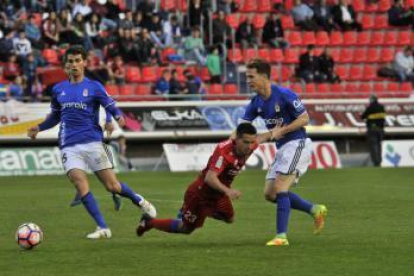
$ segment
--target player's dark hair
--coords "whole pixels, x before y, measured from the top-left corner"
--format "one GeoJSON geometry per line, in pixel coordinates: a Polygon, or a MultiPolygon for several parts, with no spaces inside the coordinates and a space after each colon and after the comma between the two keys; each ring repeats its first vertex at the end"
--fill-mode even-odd
{"type": "Polygon", "coordinates": [[[270,80],[271,71],[271,67],[269,63],[261,59],[253,59],[248,63],[247,68],[248,69],[256,69],[257,73],[259,74],[263,74],[267,76],[270,80]]]}
{"type": "Polygon", "coordinates": [[[242,123],[238,125],[236,132],[237,138],[241,138],[244,134],[248,134],[253,135],[257,134],[257,131],[255,127],[250,123],[242,123]]]}
{"type": "Polygon", "coordinates": [[[63,59],[64,64],[65,64],[69,55],[81,55],[83,60],[86,60],[87,58],[87,52],[83,46],[79,45],[72,45],[65,53],[63,59]]]}

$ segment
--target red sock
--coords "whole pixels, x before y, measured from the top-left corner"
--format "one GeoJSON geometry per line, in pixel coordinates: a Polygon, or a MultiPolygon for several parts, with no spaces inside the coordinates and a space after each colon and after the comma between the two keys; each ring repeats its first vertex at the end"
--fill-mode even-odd
{"type": "Polygon", "coordinates": [[[175,222],[175,219],[151,219],[151,223],[150,221],[151,226],[161,231],[167,232],[171,232],[171,225],[174,220],[175,222]]]}

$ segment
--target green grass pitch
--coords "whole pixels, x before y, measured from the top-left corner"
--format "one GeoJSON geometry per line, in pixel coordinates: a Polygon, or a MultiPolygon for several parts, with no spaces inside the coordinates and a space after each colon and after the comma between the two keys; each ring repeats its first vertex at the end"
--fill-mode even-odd
{"type": "MultiPolygon", "coordinates": [[[[329,210],[326,227],[320,236],[312,235],[312,219],[305,214],[292,210],[289,228],[290,247],[277,248],[264,246],[265,242],[274,237],[275,227],[275,207],[263,199],[264,171],[245,171],[232,184],[243,192],[242,198],[235,202],[236,220],[234,224],[228,225],[211,219],[207,220],[205,226],[189,236],[168,234],[152,230],[141,238],[135,237],[135,229],[141,213],[127,200],[123,199],[123,210],[114,212],[111,198],[92,176],[92,190],[113,233],[113,239],[93,241],[85,239],[85,235],[96,227],[81,205],[70,209],[69,204],[76,192],[64,176],[10,177],[0,178],[0,275],[55,275],[146,275],[168,276],[203,275],[259,275],[353,275],[414,275],[414,190],[413,169],[345,169],[327,171],[314,170],[307,173],[293,191],[312,201],[326,204],[329,210]],[[32,251],[20,250],[14,239],[14,232],[19,224],[32,221],[40,225],[44,232],[44,242],[32,251]]],[[[120,180],[127,182],[135,191],[143,194],[156,205],[160,219],[175,216],[181,204],[182,197],[186,187],[195,177],[196,173],[158,173],[132,173],[119,175],[120,180]]]]}

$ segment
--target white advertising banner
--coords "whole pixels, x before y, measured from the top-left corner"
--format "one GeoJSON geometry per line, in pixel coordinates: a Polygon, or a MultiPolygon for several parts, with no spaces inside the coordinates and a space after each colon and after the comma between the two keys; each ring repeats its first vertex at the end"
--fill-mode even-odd
{"type": "Polygon", "coordinates": [[[382,142],[382,162],[381,167],[407,167],[414,166],[414,140],[387,140],[382,142]]]}
{"type": "MultiPolygon", "coordinates": [[[[207,143],[209,144],[163,144],[164,151],[171,171],[198,171],[203,169],[207,163],[217,144],[207,143]]],[[[341,162],[334,142],[313,142],[314,150],[312,156],[312,161],[309,168],[327,169],[330,168],[341,168],[341,162]]],[[[276,153],[276,149],[274,143],[261,144],[248,160],[246,164],[246,169],[258,169],[267,170],[274,159],[276,153]]]]}

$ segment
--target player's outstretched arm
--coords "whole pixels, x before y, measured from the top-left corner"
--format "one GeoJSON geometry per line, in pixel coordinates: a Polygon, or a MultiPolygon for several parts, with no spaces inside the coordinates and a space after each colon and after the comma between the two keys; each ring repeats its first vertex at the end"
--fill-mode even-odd
{"type": "Polygon", "coordinates": [[[42,123],[36,126],[34,126],[30,127],[27,131],[27,136],[33,140],[36,139],[38,133],[45,130],[52,128],[57,125],[60,121],[61,120],[60,111],[52,111],[42,123]]]}
{"type": "Polygon", "coordinates": [[[237,199],[241,196],[241,192],[237,190],[234,190],[228,187],[221,183],[222,182],[218,179],[216,171],[210,170],[206,173],[205,181],[208,185],[214,189],[219,191],[225,194],[232,200],[237,199]]]}

